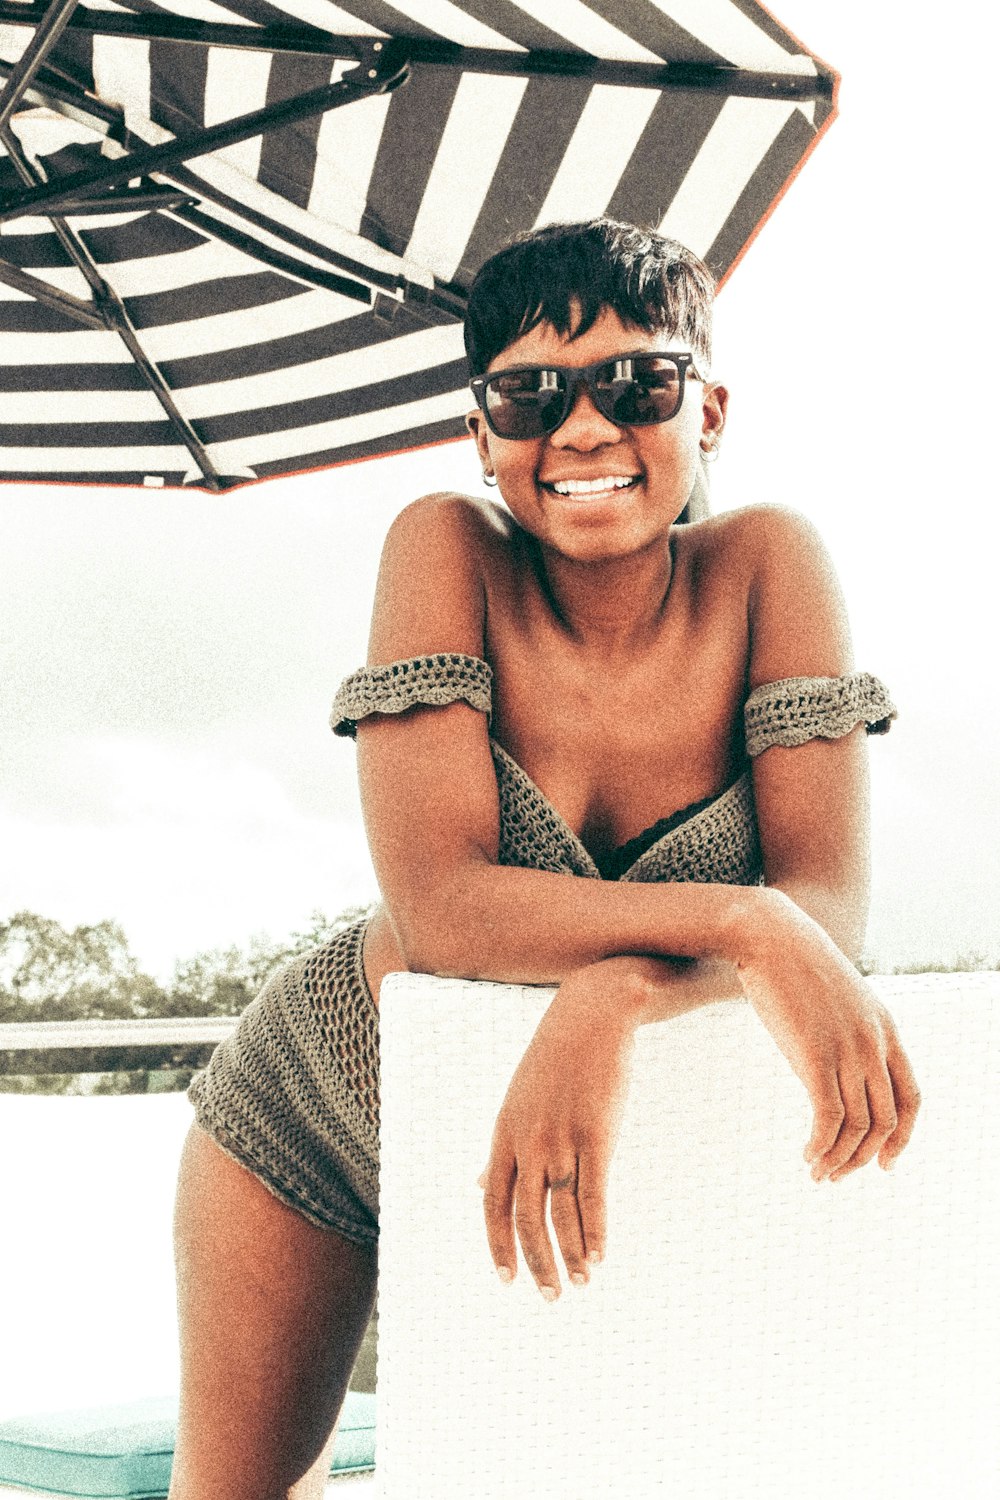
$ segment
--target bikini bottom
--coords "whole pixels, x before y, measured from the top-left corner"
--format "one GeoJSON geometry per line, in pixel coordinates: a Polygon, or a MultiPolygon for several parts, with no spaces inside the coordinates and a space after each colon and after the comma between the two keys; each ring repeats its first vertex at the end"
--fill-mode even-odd
{"type": "Polygon", "coordinates": [[[272,1193],[311,1222],[361,1244],[378,1241],[379,1015],[363,973],[362,948],[368,917],[344,928],[332,941],[276,970],[244,1013],[232,1035],[217,1047],[207,1068],[195,1077],[188,1091],[199,1124],[227,1154],[249,1169],[272,1193]]]}

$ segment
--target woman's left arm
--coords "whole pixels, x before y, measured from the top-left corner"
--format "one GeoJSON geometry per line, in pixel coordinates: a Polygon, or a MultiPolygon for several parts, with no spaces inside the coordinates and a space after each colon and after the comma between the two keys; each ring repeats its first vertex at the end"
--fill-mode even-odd
{"type": "MultiPolygon", "coordinates": [[[[866,727],[861,723],[837,739],[818,737],[792,747],[773,744],[752,760],[752,776],[766,885],[783,892],[830,936],[847,958],[856,962],[863,947],[870,893],[869,783],[866,727]]],[[[749,689],[795,677],[840,677],[853,671],[850,631],[840,587],[824,546],[812,524],[794,512],[772,506],[757,506],[740,513],[736,550],[751,563],[748,583],[749,689]]],[[[735,965],[716,960],[621,959],[606,973],[627,983],[629,1002],[639,1024],[667,1018],[708,1002],[743,996],[735,965]]]]}
{"type": "MultiPolygon", "coordinates": [[[[774,744],[754,758],[752,773],[766,884],[782,890],[824,929],[851,960],[859,958],[866,928],[870,887],[868,740],[863,722],[838,738],[817,737],[792,747],[774,744]]],[[[836,575],[814,526],[796,513],[769,506],[745,514],[755,564],[748,595],[749,688],[796,677],[840,677],[853,671],[851,640],[845,607],[836,575]]]]}
{"type": "MultiPolygon", "coordinates": [[[[869,787],[866,733],[861,723],[840,739],[817,738],[791,748],[775,744],[754,759],[752,773],[766,884],[783,892],[827,933],[848,958],[856,962],[863,944],[869,901],[869,787]]],[[[772,506],[759,506],[740,513],[736,552],[752,561],[748,586],[749,688],[793,677],[839,677],[852,671],[852,649],[845,607],[836,576],[815,527],[796,513],[772,506]]],[[[745,997],[735,965],[721,960],[662,959],[623,956],[592,965],[595,988],[604,987],[638,1024],[668,1019],[708,1003],[745,997]]]]}

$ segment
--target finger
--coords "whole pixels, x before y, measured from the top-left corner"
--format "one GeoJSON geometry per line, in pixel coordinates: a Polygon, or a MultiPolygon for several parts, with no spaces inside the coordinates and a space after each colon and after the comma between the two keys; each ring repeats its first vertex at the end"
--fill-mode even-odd
{"type": "Polygon", "coordinates": [[[524,1172],[519,1171],[516,1188],[514,1219],[517,1234],[527,1266],[543,1296],[551,1302],[559,1296],[561,1288],[554,1256],[547,1229],[545,1211],[548,1194],[547,1180],[543,1171],[525,1168],[524,1172]]]}
{"type": "Polygon", "coordinates": [[[505,1153],[499,1156],[495,1151],[479,1181],[484,1190],[483,1207],[488,1244],[493,1261],[502,1280],[511,1282],[516,1274],[517,1260],[512,1218],[516,1175],[516,1166],[513,1156],[505,1153]]]}
{"type": "Polygon", "coordinates": [[[883,1063],[865,1080],[871,1124],[868,1133],[850,1158],[837,1170],[831,1173],[831,1180],[835,1180],[868,1164],[896,1128],[897,1118],[895,1099],[887,1066],[883,1063]]]}
{"type": "Polygon", "coordinates": [[[608,1164],[597,1151],[589,1150],[581,1153],[578,1168],[577,1202],[581,1225],[586,1259],[591,1264],[602,1261],[606,1253],[606,1195],[608,1164]]]}
{"type": "Polygon", "coordinates": [[[814,1165],[812,1176],[817,1180],[836,1171],[848,1161],[869,1132],[871,1121],[864,1075],[856,1066],[842,1069],[838,1074],[838,1084],[845,1111],[843,1122],[835,1144],[814,1165]]]}
{"type": "Polygon", "coordinates": [[[894,1096],[897,1121],[896,1127],[885,1142],[879,1155],[879,1164],[885,1169],[890,1168],[908,1143],[912,1135],[921,1102],[920,1092],[908,1058],[898,1042],[894,1041],[890,1046],[887,1063],[894,1096]]]}
{"type": "Polygon", "coordinates": [[[577,1285],[584,1285],[588,1279],[583,1232],[577,1200],[577,1163],[575,1159],[563,1172],[549,1174],[550,1208],[551,1221],[570,1281],[577,1285]]]}
{"type": "Polygon", "coordinates": [[[809,1087],[814,1113],[813,1130],[804,1152],[807,1161],[814,1162],[832,1148],[837,1139],[844,1119],[845,1110],[835,1069],[813,1074],[809,1087]]]}

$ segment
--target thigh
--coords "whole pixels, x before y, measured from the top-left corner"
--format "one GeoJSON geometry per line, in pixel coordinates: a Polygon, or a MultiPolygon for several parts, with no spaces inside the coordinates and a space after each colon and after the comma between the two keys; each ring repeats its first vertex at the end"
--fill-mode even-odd
{"type": "Polygon", "coordinates": [[[314,1465],[326,1445],[340,1409],[374,1300],[377,1252],[373,1245],[356,1243],[310,1222],[272,1194],[251,1172],[227,1155],[203,1129],[193,1124],[183,1153],[175,1219],[175,1233],[182,1377],[181,1403],[171,1498],[177,1500],[283,1500],[291,1486],[314,1465]]]}

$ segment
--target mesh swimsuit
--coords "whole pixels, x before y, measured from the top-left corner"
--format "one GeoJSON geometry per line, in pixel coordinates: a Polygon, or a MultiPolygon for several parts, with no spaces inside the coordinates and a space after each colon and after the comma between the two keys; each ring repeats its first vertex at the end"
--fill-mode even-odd
{"type": "MultiPolygon", "coordinates": [[[[350,925],[328,943],[276,971],[189,1089],[199,1125],[282,1200],[312,1222],[360,1243],[378,1238],[378,1136],[379,1102],[378,1013],[367,985],[361,956],[367,917],[350,925]]],[[[724,792],[670,815],[597,862],[536,785],[501,746],[490,739],[501,809],[499,863],[591,878],[646,882],[689,881],[754,884],[763,877],[749,766],[724,792]]],[[[841,677],[789,679],[755,688],[744,707],[745,749],[751,759],[773,745],[796,746],[816,737],[839,738],[864,721],[868,732],[885,732],[896,711],[882,683],[869,673],[841,677]]],[[[413,706],[464,702],[490,716],[492,673],[486,661],[463,655],[434,655],[356,671],[339,687],[330,722],[336,734],[354,737],[358,720],[375,713],[400,713],[413,706]]]]}

